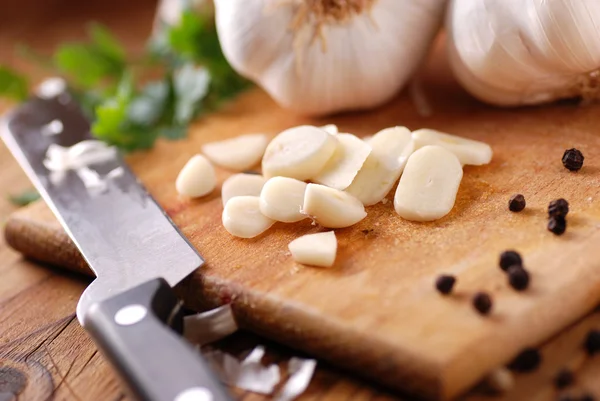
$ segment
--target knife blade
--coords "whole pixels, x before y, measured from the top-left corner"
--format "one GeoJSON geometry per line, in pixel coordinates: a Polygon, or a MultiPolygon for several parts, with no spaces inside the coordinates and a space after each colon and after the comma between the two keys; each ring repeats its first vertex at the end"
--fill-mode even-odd
{"type": "Polygon", "coordinates": [[[205,262],[142,185],[117,152],[110,158],[93,163],[81,169],[71,169],[58,173],[49,169],[44,161],[51,146],[69,147],[91,138],[89,122],[68,92],[61,90],[55,93],[34,97],[5,116],[0,123],[0,135],[80,251],[97,277],[85,290],[77,305],[77,317],[105,355],[117,369],[135,397],[141,400],[218,401],[231,399],[199,353],[180,336],[184,319],[180,303],[171,288],[205,262]],[[85,174],[93,176],[96,185],[90,186],[85,174]]]}

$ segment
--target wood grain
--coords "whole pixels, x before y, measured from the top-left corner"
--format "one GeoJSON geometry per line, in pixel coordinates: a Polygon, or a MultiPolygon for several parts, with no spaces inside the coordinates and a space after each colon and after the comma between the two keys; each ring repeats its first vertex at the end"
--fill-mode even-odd
{"type": "MultiPolygon", "coordinates": [[[[131,155],[128,160],[143,182],[209,263],[179,288],[189,306],[197,308],[231,302],[242,326],[395,388],[432,398],[448,398],[460,394],[494,368],[508,361],[524,347],[541,342],[593,308],[600,299],[600,272],[594,246],[600,239],[597,177],[599,169],[600,141],[595,132],[599,107],[578,108],[566,105],[518,110],[501,110],[485,107],[467,96],[452,80],[441,56],[437,56],[422,80],[436,113],[429,120],[419,116],[406,95],[373,112],[342,115],[323,120],[304,118],[278,108],[261,90],[249,92],[220,112],[199,121],[184,141],[159,143],[152,151],[131,155]],[[342,131],[365,135],[398,123],[414,129],[426,126],[490,142],[496,155],[488,167],[467,167],[453,213],[436,222],[423,224],[406,222],[393,213],[391,202],[368,208],[369,217],[350,229],[337,230],[340,247],[335,269],[300,268],[287,255],[287,243],[299,235],[322,230],[306,222],[290,225],[279,224],[258,239],[242,240],[231,237],[221,226],[221,203],[218,192],[199,200],[184,199],[175,193],[173,182],[181,166],[207,142],[251,132],[265,132],[272,135],[293,125],[337,123],[342,131]],[[498,253],[508,247],[521,250],[532,276],[532,287],[521,295],[508,287],[505,276],[497,267],[498,253]],[[547,202],[562,196],[571,202],[568,233],[556,238],[545,229],[547,202]],[[559,163],[564,148],[579,147],[586,156],[586,166],[578,174],[570,173],[559,163]],[[491,293],[495,300],[494,313],[488,318],[479,317],[470,306],[471,295],[482,289],[491,293]],[[457,295],[443,299],[433,290],[432,281],[442,272],[458,275],[457,295]],[[505,204],[513,192],[523,192],[530,206],[520,214],[509,213],[505,204]]],[[[80,269],[84,266],[72,246],[49,216],[42,220],[27,209],[10,217],[6,227],[7,240],[13,247],[43,260],[80,269]]],[[[218,169],[219,183],[232,173],[218,169]]]]}

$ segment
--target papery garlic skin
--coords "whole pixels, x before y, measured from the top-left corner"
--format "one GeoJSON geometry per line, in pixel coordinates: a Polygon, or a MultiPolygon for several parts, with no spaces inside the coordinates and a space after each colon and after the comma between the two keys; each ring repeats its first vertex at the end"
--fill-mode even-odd
{"type": "Polygon", "coordinates": [[[423,60],[438,30],[447,0],[373,0],[371,8],[343,21],[328,19],[317,29],[311,13],[310,21],[293,30],[291,26],[299,11],[308,3],[300,0],[215,0],[217,28],[222,49],[228,61],[237,72],[259,84],[282,106],[307,115],[321,115],[339,111],[372,108],[389,100],[406,84],[423,60]]]}
{"type": "Polygon", "coordinates": [[[585,99],[598,98],[597,89],[600,76],[600,0],[504,0],[500,1],[480,0],[451,0],[447,19],[448,49],[451,66],[459,82],[475,97],[492,104],[506,106],[537,104],[568,97],[581,96],[585,99]]]}

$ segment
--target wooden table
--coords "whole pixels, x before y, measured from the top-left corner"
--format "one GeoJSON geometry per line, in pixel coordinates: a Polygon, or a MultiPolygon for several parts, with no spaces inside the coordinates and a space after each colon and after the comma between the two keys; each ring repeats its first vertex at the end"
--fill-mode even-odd
{"type": "MultiPolygon", "coordinates": [[[[74,313],[76,302],[90,279],[27,261],[8,248],[0,235],[0,401],[17,399],[22,400],[120,400],[126,398],[116,377],[78,323],[74,313]]],[[[150,28],[155,5],[153,1],[141,0],[126,2],[109,1],[82,3],[65,0],[49,0],[45,2],[23,0],[19,2],[6,2],[0,17],[0,62],[8,62],[33,72],[34,68],[15,59],[11,54],[12,45],[21,41],[47,51],[60,41],[80,38],[83,32],[83,21],[94,19],[107,24],[133,49],[139,49],[150,28]]],[[[587,358],[580,345],[590,328],[600,328],[600,314],[593,314],[545,345],[543,349],[544,363],[536,373],[517,376],[515,389],[503,397],[494,399],[539,401],[556,399],[557,391],[553,389],[552,378],[560,367],[571,366],[577,373],[577,384],[570,390],[576,394],[584,390],[600,395],[600,358],[587,358]]],[[[301,400],[385,400],[398,399],[382,390],[320,363],[316,376],[301,400]]],[[[31,186],[5,147],[0,143],[0,222],[16,208],[6,200],[6,193],[17,193],[31,186]]],[[[267,344],[270,359],[283,363],[294,352],[247,333],[240,333],[216,346],[234,353],[240,353],[258,343],[267,344]]],[[[266,397],[235,390],[235,394],[242,400],[262,400],[266,397]]],[[[488,398],[475,391],[464,398],[470,400],[483,400],[488,398]]]]}

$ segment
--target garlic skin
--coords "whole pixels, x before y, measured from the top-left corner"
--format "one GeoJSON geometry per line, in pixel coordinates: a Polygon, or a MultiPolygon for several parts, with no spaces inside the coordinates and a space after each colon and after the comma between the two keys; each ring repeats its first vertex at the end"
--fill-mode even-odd
{"type": "Polygon", "coordinates": [[[406,84],[423,60],[439,27],[447,0],[396,0],[348,1],[339,7],[358,7],[361,11],[342,11],[343,16],[317,13],[317,5],[326,10],[328,1],[282,0],[215,0],[217,30],[224,55],[236,71],[260,85],[282,106],[307,115],[321,115],[340,111],[372,108],[388,101],[406,84]]]}
{"type": "Polygon", "coordinates": [[[530,0],[452,0],[447,16],[448,50],[451,65],[456,77],[466,90],[479,99],[495,105],[512,106],[544,103],[562,98],[580,96],[585,100],[599,99],[598,86],[600,78],[600,2],[596,0],[558,0],[552,1],[530,0]]]}

